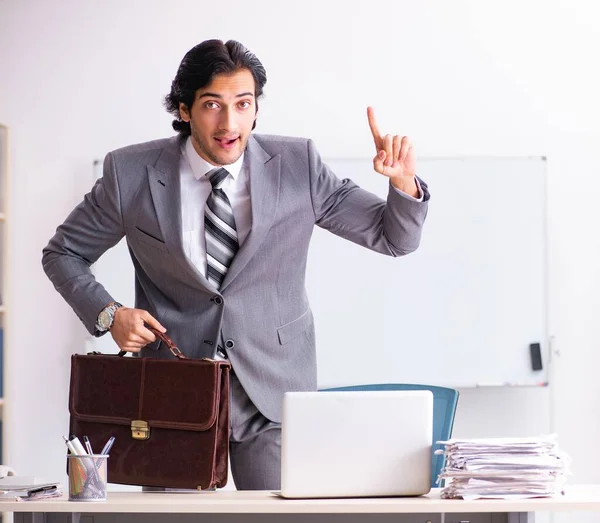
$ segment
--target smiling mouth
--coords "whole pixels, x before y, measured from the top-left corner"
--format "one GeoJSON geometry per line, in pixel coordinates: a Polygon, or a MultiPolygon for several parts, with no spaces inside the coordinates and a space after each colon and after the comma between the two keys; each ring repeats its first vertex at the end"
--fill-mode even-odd
{"type": "Polygon", "coordinates": [[[239,138],[240,137],[236,137],[231,139],[223,138],[219,138],[215,137],[215,140],[224,145],[230,145],[236,142],[239,138]]]}

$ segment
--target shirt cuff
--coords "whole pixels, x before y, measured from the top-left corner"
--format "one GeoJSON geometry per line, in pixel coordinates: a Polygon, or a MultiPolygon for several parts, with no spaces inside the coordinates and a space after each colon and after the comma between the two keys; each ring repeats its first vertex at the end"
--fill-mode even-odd
{"type": "Polygon", "coordinates": [[[419,202],[423,202],[424,194],[419,181],[418,177],[415,176],[415,182],[417,186],[418,192],[418,196],[414,197],[402,191],[401,191],[395,187],[390,183],[391,187],[399,194],[413,201],[419,202]]]}

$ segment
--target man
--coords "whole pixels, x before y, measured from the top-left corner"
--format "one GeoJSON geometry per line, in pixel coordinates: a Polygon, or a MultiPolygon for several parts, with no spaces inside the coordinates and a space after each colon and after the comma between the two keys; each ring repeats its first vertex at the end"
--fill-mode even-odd
{"type": "Polygon", "coordinates": [[[55,286],[90,331],[97,336],[109,331],[121,349],[147,356],[170,358],[145,323],[168,334],[188,357],[227,357],[231,363],[231,465],[235,483],[238,489],[279,489],[281,400],[285,391],[316,390],[316,363],[313,319],[305,290],[305,269],[310,237],[315,224],[356,243],[390,256],[404,255],[417,249],[429,199],[426,185],[415,177],[415,153],[407,137],[380,135],[372,108],[367,113],[376,148],[373,169],[390,180],[387,202],[334,175],[321,160],[311,140],[252,134],[267,73],[258,59],[238,42],[207,41],[191,49],[182,61],[165,102],[179,136],[131,146],[107,154],[102,177],[58,229],[43,253],[43,267],[55,286]],[[136,308],[122,307],[90,274],[90,265],[125,235],[135,268],[136,308]]]}

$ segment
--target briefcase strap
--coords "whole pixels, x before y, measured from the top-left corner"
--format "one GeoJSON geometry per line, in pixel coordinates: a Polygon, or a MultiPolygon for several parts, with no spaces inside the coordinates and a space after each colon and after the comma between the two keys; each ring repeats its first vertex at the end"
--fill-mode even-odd
{"type": "MultiPolygon", "coordinates": [[[[165,343],[174,356],[180,359],[188,359],[180,350],[175,344],[170,337],[165,334],[146,324],[145,323],[146,328],[152,332],[160,339],[165,343]]],[[[121,350],[118,354],[118,356],[122,357],[126,355],[127,351],[121,350]]]]}

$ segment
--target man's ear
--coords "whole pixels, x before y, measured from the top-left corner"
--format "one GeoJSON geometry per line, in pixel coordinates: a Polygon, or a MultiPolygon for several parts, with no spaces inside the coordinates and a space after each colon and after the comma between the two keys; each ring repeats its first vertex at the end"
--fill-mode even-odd
{"type": "Polygon", "coordinates": [[[186,105],[182,102],[179,103],[179,108],[180,118],[184,121],[189,123],[190,119],[191,119],[189,111],[186,105]]]}

